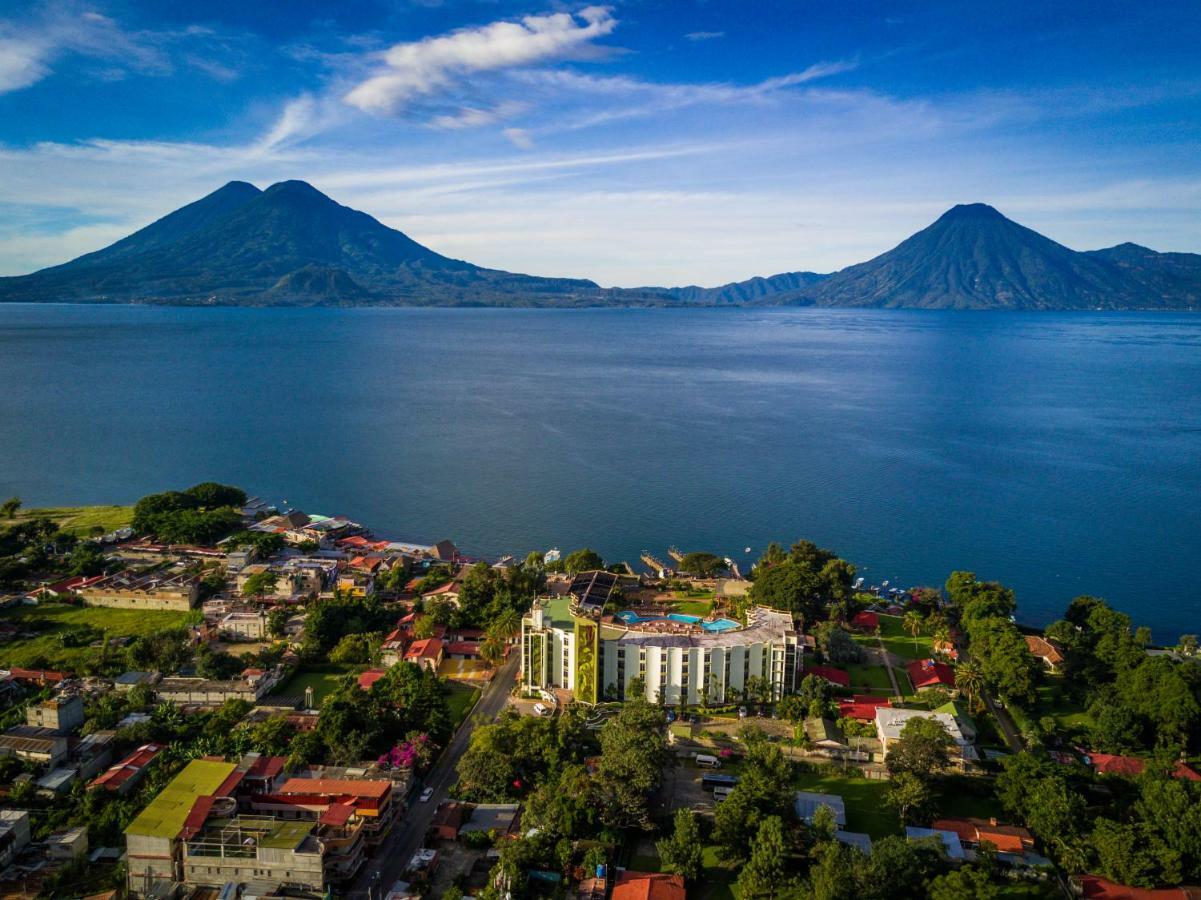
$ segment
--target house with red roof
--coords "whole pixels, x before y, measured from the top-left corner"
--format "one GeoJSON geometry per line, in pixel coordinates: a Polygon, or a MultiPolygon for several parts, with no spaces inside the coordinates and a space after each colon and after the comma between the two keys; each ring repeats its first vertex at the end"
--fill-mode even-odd
{"type": "Polygon", "coordinates": [[[810,666],[805,669],[805,675],[814,675],[827,681],[828,682],[837,686],[850,688],[850,676],[846,671],[837,668],[824,666],[810,666]]]}
{"type": "Polygon", "coordinates": [[[326,778],[290,777],[268,793],[252,796],[250,806],[256,812],[291,817],[303,814],[313,815],[323,824],[362,823],[368,843],[376,845],[386,837],[400,810],[400,804],[395,801],[391,780],[384,778],[326,778]]]}
{"type": "Polygon", "coordinates": [[[686,900],[686,891],[684,879],[681,875],[657,873],[647,873],[625,870],[617,878],[611,896],[611,900],[686,900]]]}
{"type": "Polygon", "coordinates": [[[163,746],[155,743],[148,743],[139,747],[126,757],[112,766],[89,783],[88,790],[101,788],[119,795],[128,794],[143,778],[148,768],[163,750],[163,746]]]}
{"type": "MultiPolygon", "coordinates": [[[[1142,774],[1146,767],[1146,762],[1135,757],[1090,752],[1085,755],[1085,762],[1099,775],[1115,775],[1132,778],[1142,774]]],[[[1183,761],[1176,761],[1170,773],[1172,777],[1195,782],[1201,782],[1201,775],[1183,761]]]]}
{"type": "Polygon", "coordinates": [[[905,668],[915,690],[921,690],[939,687],[949,689],[954,689],[956,684],[953,666],[932,659],[912,660],[905,668]]]}
{"type": "Polygon", "coordinates": [[[869,611],[860,611],[851,619],[850,623],[851,627],[857,630],[865,632],[873,632],[877,630],[879,626],[879,617],[877,613],[869,611]]]}
{"type": "Polygon", "coordinates": [[[838,701],[840,717],[850,718],[865,722],[875,722],[876,708],[890,706],[891,698],[886,696],[868,695],[854,695],[850,700],[842,699],[838,701]]]}
{"type": "Polygon", "coordinates": [[[934,821],[930,827],[936,830],[955,832],[965,849],[977,849],[982,842],[988,842],[994,845],[999,853],[1022,854],[1034,848],[1034,837],[1027,829],[1017,826],[1000,824],[996,818],[986,819],[967,817],[965,818],[947,818],[934,821]]]}
{"type": "Polygon", "coordinates": [[[437,636],[413,642],[404,655],[405,661],[414,663],[436,673],[438,666],[442,661],[444,653],[444,642],[437,636]]]}
{"type": "Polygon", "coordinates": [[[1027,648],[1031,655],[1040,660],[1046,669],[1052,672],[1057,672],[1065,660],[1060,646],[1054,642],[1037,635],[1024,635],[1027,648]]]}
{"type": "Polygon", "coordinates": [[[358,678],[358,685],[362,690],[369,691],[373,685],[387,674],[386,669],[370,669],[361,673],[358,678]]]}
{"type": "Polygon", "coordinates": [[[453,641],[444,644],[444,654],[446,658],[453,659],[476,659],[480,658],[480,643],[469,641],[453,641]]]}

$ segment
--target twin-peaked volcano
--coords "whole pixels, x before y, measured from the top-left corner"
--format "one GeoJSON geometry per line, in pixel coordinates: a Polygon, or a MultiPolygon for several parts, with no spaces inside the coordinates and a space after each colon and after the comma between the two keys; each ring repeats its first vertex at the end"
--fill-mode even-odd
{"type": "Polygon", "coordinates": [[[809,272],[792,272],[709,288],[602,289],[592,280],[527,276],[489,269],[443,256],[364,213],[342,206],[303,181],[284,181],[263,190],[244,182],[232,182],[104,249],[29,275],[0,279],[0,301],[203,303],[249,305],[386,305],[593,306],[779,304],[830,306],[1002,309],[1189,308],[1201,306],[1201,255],[1157,252],[1131,244],[1090,252],[1076,252],[1016,223],[986,204],[957,205],[928,227],[882,255],[828,276],[809,272]]]}

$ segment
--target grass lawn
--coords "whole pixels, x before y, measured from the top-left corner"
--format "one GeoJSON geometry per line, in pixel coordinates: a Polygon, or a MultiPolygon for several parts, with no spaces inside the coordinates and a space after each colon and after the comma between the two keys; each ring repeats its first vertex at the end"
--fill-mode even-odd
{"type": "Polygon", "coordinates": [[[478,689],[455,682],[447,682],[449,692],[447,698],[448,705],[453,723],[456,728],[464,719],[479,695],[478,689]]]}
{"type": "Polygon", "coordinates": [[[705,845],[702,854],[702,873],[697,885],[689,886],[689,896],[703,900],[733,900],[734,894],[732,887],[739,870],[732,864],[723,862],[718,855],[718,848],[714,845],[705,845]]]}
{"type": "Polygon", "coordinates": [[[882,666],[854,664],[845,667],[850,676],[852,689],[868,689],[872,691],[882,691],[888,694],[892,694],[892,686],[886,668],[882,666]]]}
{"type": "Polygon", "coordinates": [[[1085,708],[1068,693],[1063,676],[1047,675],[1045,683],[1037,686],[1037,700],[1034,713],[1037,717],[1050,716],[1055,719],[1060,728],[1069,729],[1091,726],[1091,720],[1085,708]]]}
{"type": "Polygon", "coordinates": [[[357,674],[362,667],[355,665],[347,665],[325,664],[319,670],[302,667],[274,691],[271,696],[282,697],[296,697],[303,696],[307,688],[312,686],[314,695],[314,704],[319,707],[324,698],[334,690],[347,674],[357,674]]]}
{"type": "Polygon", "coordinates": [[[902,628],[902,618],[897,616],[879,615],[879,622],[881,639],[886,649],[897,656],[907,660],[928,658],[933,655],[933,640],[930,634],[920,634],[914,639],[902,628]]]}
{"type": "Polygon", "coordinates": [[[846,777],[801,773],[794,778],[793,787],[798,790],[810,791],[837,795],[843,798],[846,809],[847,821],[846,830],[867,833],[874,839],[902,833],[897,814],[885,805],[884,798],[889,786],[886,780],[870,780],[850,775],[846,777]]]}
{"type": "Polygon", "coordinates": [[[672,609],[674,612],[688,615],[694,615],[703,617],[709,615],[712,610],[712,600],[708,599],[679,599],[672,602],[672,609]]]}
{"type": "Polygon", "coordinates": [[[38,518],[51,518],[63,530],[82,536],[107,533],[130,524],[133,517],[133,506],[86,506],[84,507],[63,507],[20,509],[13,521],[17,522],[38,518]]]}
{"type": "Polygon", "coordinates": [[[21,606],[0,612],[0,620],[19,624],[41,622],[46,626],[34,638],[19,638],[0,644],[0,664],[7,666],[26,666],[40,658],[45,660],[48,667],[70,669],[99,651],[89,646],[64,648],[59,637],[62,633],[87,626],[106,630],[109,638],[141,636],[170,627],[183,625],[188,617],[185,613],[166,611],[128,610],[53,604],[41,604],[37,606],[21,606]]]}
{"type": "Polygon", "coordinates": [[[935,808],[940,817],[969,817],[988,818],[995,817],[1003,823],[1010,820],[993,792],[992,782],[983,778],[966,776],[950,776],[940,781],[935,808]]]}

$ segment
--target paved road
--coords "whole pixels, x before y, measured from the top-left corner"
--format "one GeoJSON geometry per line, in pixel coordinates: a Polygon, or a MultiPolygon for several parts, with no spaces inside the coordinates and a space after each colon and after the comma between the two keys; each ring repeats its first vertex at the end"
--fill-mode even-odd
{"type": "Polygon", "coordinates": [[[367,862],[352,889],[342,892],[340,896],[357,900],[378,900],[399,877],[404,867],[416,851],[423,846],[424,838],[439,804],[447,798],[449,789],[457,779],[456,766],[467,748],[474,725],[493,721],[504,708],[515,681],[519,654],[514,652],[511,659],[500,668],[467,720],[463,723],[438,761],[424,779],[424,785],[435,789],[432,798],[426,803],[415,801],[412,808],[398,820],[388,839],[367,862]]]}

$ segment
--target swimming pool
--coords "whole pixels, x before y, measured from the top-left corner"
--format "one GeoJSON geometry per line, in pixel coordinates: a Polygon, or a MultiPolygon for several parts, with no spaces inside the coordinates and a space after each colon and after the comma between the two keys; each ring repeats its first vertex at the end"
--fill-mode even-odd
{"type": "Polygon", "coordinates": [[[705,630],[711,632],[723,632],[739,628],[739,623],[733,620],[722,618],[710,622],[704,621],[698,616],[676,613],[672,613],[665,616],[643,617],[630,610],[624,610],[617,613],[617,617],[629,624],[654,621],[661,621],[665,619],[688,624],[699,624],[705,630]]]}

